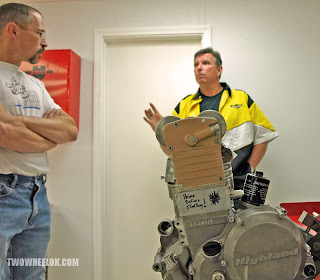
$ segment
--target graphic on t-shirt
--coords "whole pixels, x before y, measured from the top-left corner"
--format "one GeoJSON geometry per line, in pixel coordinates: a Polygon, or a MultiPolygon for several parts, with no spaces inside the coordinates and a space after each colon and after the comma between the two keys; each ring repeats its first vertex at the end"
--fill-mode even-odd
{"type": "MultiPolygon", "coordinates": [[[[23,99],[24,104],[22,109],[31,108],[40,110],[40,101],[36,92],[26,90],[24,85],[19,84],[14,77],[11,78],[11,83],[6,83],[6,85],[11,91],[14,95],[21,95],[21,96],[23,99]]],[[[23,106],[19,104],[15,106],[23,106]]]]}

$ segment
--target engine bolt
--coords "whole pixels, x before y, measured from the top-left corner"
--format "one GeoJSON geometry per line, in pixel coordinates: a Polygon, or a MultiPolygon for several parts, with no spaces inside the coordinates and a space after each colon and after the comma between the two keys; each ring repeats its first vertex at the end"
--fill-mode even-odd
{"type": "Polygon", "coordinates": [[[227,264],[225,260],[222,260],[221,263],[222,266],[226,266],[227,264]]]}
{"type": "Polygon", "coordinates": [[[190,142],[195,142],[195,140],[196,140],[194,136],[192,136],[189,138],[190,142]]]}
{"type": "Polygon", "coordinates": [[[229,222],[232,223],[235,221],[234,217],[232,216],[231,215],[228,219],[229,222]]]}
{"type": "Polygon", "coordinates": [[[225,280],[225,279],[224,275],[220,272],[215,272],[212,276],[212,280],[225,280]]]}
{"type": "Polygon", "coordinates": [[[238,225],[242,225],[243,223],[242,219],[238,216],[236,216],[236,222],[238,225]]]}
{"type": "Polygon", "coordinates": [[[305,242],[305,249],[307,252],[311,250],[311,247],[307,244],[305,242]]]}
{"type": "Polygon", "coordinates": [[[236,223],[237,221],[237,225],[241,226],[243,223],[241,219],[237,219],[236,223]]]}
{"type": "Polygon", "coordinates": [[[305,254],[309,257],[313,256],[312,255],[310,251],[309,251],[305,254]]]}
{"type": "Polygon", "coordinates": [[[196,272],[192,269],[190,269],[189,272],[190,275],[194,275],[195,273],[196,272]]]}
{"type": "Polygon", "coordinates": [[[201,122],[205,123],[203,122],[205,122],[207,121],[203,118],[202,117],[201,122]]]}

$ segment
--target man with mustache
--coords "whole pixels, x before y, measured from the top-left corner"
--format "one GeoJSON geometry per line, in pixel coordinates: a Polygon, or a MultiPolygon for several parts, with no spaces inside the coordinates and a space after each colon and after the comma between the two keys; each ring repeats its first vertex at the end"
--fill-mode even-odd
{"type": "MultiPolygon", "coordinates": [[[[249,95],[243,91],[230,89],[226,83],[220,83],[220,79],[222,72],[222,62],[220,54],[211,48],[204,48],[195,53],[194,58],[194,72],[196,80],[199,85],[199,89],[197,93],[188,96],[181,100],[174,110],[173,115],[183,118],[191,117],[195,117],[205,110],[215,110],[220,112],[225,118],[227,125],[227,131],[222,139],[222,143],[237,154],[232,163],[235,187],[237,189],[242,189],[246,174],[255,169],[265,154],[269,142],[276,138],[278,134],[263,113],[249,95]]],[[[146,109],[144,119],[151,127],[155,131],[156,127],[162,116],[154,105],[150,103],[151,108],[146,109]]],[[[166,148],[162,147],[165,153],[169,154],[166,148]]]]}
{"type": "Polygon", "coordinates": [[[16,279],[32,280],[45,278],[45,266],[9,266],[7,259],[40,259],[45,258],[51,230],[51,219],[50,208],[44,184],[49,170],[46,152],[60,144],[77,140],[78,131],[73,119],[56,104],[50,96],[41,81],[20,71],[19,66],[23,60],[34,64],[38,62],[47,45],[46,34],[43,16],[38,10],[26,5],[14,3],[9,3],[0,6],[0,276],[1,280],[16,279]]]}

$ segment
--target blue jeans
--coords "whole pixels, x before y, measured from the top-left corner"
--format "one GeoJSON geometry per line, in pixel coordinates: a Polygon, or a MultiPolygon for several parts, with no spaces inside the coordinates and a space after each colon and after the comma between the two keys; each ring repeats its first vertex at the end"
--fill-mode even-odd
{"type": "Polygon", "coordinates": [[[46,189],[44,185],[45,181],[45,176],[32,177],[13,174],[4,175],[0,173],[0,276],[1,280],[45,280],[45,266],[12,266],[6,259],[23,259],[46,258],[46,252],[51,233],[51,220],[50,205],[47,198],[46,189]]]}

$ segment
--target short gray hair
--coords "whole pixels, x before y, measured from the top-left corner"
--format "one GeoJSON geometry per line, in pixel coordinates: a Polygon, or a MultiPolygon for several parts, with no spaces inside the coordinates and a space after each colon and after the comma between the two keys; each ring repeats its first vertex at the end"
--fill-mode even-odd
{"type": "Polygon", "coordinates": [[[215,51],[214,51],[212,47],[209,47],[201,49],[195,53],[194,58],[194,62],[196,58],[196,57],[202,54],[208,53],[212,54],[214,58],[215,64],[217,68],[222,65],[222,60],[219,52],[215,51]]]}
{"type": "Polygon", "coordinates": [[[31,12],[35,12],[40,14],[42,17],[42,14],[36,9],[27,5],[18,3],[8,3],[0,6],[0,32],[2,32],[9,22],[13,22],[17,24],[19,26],[24,27],[29,23],[32,21],[32,16],[31,12]]]}

